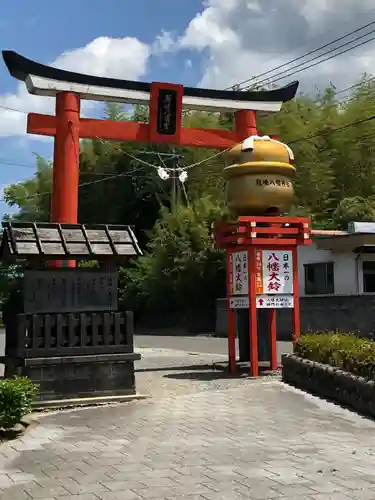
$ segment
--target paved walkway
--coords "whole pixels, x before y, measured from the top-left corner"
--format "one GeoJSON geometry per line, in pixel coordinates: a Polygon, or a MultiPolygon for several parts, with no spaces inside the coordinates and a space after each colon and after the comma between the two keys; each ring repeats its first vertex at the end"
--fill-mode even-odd
{"type": "Polygon", "coordinates": [[[221,372],[214,372],[207,366],[214,360],[221,360],[221,355],[191,355],[187,352],[150,349],[144,349],[145,359],[139,363],[138,384],[140,391],[152,393],[154,398],[112,407],[95,408],[44,416],[39,425],[22,439],[0,446],[0,498],[6,500],[138,500],[142,499],[207,500],[315,499],[322,500],[375,499],[375,424],[356,415],[292,389],[271,377],[258,380],[222,378],[221,372]]]}

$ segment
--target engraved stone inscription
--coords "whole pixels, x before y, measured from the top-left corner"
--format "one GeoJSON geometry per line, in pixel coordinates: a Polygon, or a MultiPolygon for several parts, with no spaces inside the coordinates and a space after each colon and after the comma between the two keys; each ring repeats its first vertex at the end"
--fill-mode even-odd
{"type": "Polygon", "coordinates": [[[29,313],[66,312],[104,311],[117,310],[117,297],[118,275],[114,272],[110,272],[79,270],[51,270],[42,271],[26,271],[24,279],[24,312],[29,313]]]}

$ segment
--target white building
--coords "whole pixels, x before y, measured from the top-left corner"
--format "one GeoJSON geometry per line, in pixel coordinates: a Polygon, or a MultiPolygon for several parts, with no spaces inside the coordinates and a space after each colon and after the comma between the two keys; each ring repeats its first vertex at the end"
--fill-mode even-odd
{"type": "Polygon", "coordinates": [[[347,231],[313,230],[313,244],[309,246],[299,247],[298,251],[299,259],[299,291],[301,297],[306,296],[348,295],[375,294],[375,223],[351,223],[347,231]]]}

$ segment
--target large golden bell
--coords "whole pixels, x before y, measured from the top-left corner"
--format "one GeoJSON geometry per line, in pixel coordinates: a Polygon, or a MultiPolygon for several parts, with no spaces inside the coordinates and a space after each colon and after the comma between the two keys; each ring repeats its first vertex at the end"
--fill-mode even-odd
{"type": "Polygon", "coordinates": [[[264,215],[271,214],[275,215],[285,212],[293,202],[294,194],[292,180],[296,171],[292,163],[293,155],[290,149],[286,145],[268,138],[250,138],[227,152],[227,163],[231,163],[224,170],[224,176],[226,180],[226,202],[230,211],[239,216],[250,215],[264,215]]]}

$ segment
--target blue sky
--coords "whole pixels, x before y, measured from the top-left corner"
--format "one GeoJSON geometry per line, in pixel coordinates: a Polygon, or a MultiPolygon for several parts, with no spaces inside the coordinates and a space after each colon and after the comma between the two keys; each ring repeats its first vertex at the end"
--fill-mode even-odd
{"type": "MultiPolygon", "coordinates": [[[[201,0],[189,0],[177,2],[173,0],[86,0],[64,0],[64,2],[53,2],[45,0],[36,0],[32,2],[25,0],[3,0],[1,7],[0,30],[0,48],[14,50],[29,58],[45,63],[53,62],[60,54],[85,46],[98,37],[106,36],[111,38],[134,37],[147,44],[152,44],[158,34],[163,30],[176,34],[183,32],[189,22],[202,7],[201,0]]],[[[32,174],[34,162],[33,151],[48,157],[52,156],[52,140],[44,141],[29,136],[27,140],[19,136],[14,137],[0,137],[0,163],[0,186],[24,179],[32,174]],[[6,161],[15,164],[9,166],[6,161]]],[[[201,77],[200,55],[186,51],[185,55],[173,54],[151,58],[148,63],[146,73],[142,78],[151,81],[171,81],[184,83],[188,85],[196,85],[201,77]],[[187,58],[194,62],[192,68],[186,66],[187,58]]],[[[20,83],[10,77],[4,64],[1,59],[0,66],[0,95],[15,92],[20,83]]],[[[3,201],[0,205],[0,216],[8,209],[3,201]]]]}

